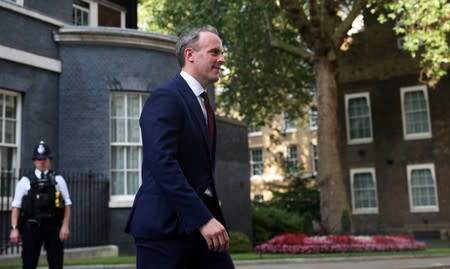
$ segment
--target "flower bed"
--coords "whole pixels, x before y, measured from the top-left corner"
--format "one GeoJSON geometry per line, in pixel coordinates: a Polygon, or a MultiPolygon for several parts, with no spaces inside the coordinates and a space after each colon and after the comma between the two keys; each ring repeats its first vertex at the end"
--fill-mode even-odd
{"type": "Polygon", "coordinates": [[[425,243],[417,241],[412,236],[402,235],[384,236],[380,235],[376,236],[361,236],[341,235],[315,236],[309,237],[303,234],[286,233],[275,237],[265,243],[256,246],[256,250],[260,252],[271,253],[325,253],[348,252],[363,252],[386,251],[417,250],[422,250],[426,247],[425,243]]]}

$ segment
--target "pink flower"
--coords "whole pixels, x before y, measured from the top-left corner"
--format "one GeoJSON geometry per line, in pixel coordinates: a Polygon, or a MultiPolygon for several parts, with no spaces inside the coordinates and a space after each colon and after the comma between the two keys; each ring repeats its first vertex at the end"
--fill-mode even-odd
{"type": "Polygon", "coordinates": [[[398,235],[386,236],[382,235],[370,236],[333,235],[325,236],[315,236],[309,237],[303,234],[289,233],[285,233],[271,239],[267,242],[256,246],[256,250],[260,252],[275,253],[321,253],[344,252],[384,251],[415,250],[422,250],[426,247],[425,243],[416,241],[413,237],[406,235],[398,235]]]}

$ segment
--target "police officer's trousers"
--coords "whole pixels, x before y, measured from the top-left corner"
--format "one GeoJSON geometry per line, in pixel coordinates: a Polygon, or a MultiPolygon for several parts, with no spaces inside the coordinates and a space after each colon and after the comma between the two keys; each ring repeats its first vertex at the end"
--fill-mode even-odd
{"type": "Polygon", "coordinates": [[[47,261],[50,269],[63,269],[63,244],[59,237],[60,225],[50,222],[35,223],[33,222],[25,222],[21,233],[22,241],[22,253],[23,269],[35,269],[37,266],[42,246],[43,244],[47,254],[47,261]]]}

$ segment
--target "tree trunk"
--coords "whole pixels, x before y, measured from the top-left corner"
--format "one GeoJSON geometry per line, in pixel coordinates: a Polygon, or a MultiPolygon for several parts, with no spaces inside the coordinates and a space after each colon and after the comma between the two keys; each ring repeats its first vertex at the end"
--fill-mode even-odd
{"type": "Polygon", "coordinates": [[[340,153],[341,145],[341,138],[339,120],[337,114],[338,110],[337,85],[335,69],[334,64],[325,56],[317,56],[314,65],[317,93],[317,103],[319,120],[318,139],[319,163],[318,180],[321,202],[321,212],[322,222],[330,233],[341,232],[341,218],[342,214],[346,209],[350,213],[348,200],[344,183],[344,177],[340,153]]]}

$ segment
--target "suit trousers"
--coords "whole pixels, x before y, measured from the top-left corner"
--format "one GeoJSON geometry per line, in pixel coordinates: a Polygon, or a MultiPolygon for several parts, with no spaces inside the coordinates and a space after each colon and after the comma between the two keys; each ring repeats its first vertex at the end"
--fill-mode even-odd
{"type": "Polygon", "coordinates": [[[207,245],[205,241],[198,231],[194,235],[172,239],[150,240],[136,239],[136,246],[137,250],[136,261],[137,269],[234,269],[234,265],[228,252],[215,252],[208,250],[207,245]]]}
{"type": "Polygon", "coordinates": [[[35,269],[38,263],[41,250],[43,244],[47,254],[47,261],[50,269],[63,269],[63,244],[59,237],[60,224],[49,222],[36,223],[34,222],[25,222],[21,230],[22,246],[22,253],[23,269],[35,269]]]}

